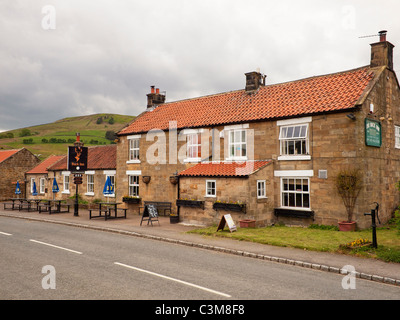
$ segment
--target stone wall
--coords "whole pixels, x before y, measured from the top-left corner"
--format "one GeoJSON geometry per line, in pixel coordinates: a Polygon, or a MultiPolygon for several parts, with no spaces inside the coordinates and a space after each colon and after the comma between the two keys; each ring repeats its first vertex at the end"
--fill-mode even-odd
{"type": "Polygon", "coordinates": [[[25,173],[37,165],[40,161],[37,157],[28,150],[24,148],[22,149],[0,163],[0,170],[1,174],[0,181],[0,200],[5,200],[16,197],[15,192],[16,182],[19,181],[22,194],[18,197],[25,197],[25,185],[24,181],[25,177],[25,173]]]}

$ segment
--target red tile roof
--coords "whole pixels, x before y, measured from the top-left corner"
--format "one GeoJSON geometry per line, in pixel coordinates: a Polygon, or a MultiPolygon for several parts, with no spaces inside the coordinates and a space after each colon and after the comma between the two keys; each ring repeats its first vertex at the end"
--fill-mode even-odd
{"type": "Polygon", "coordinates": [[[240,176],[244,177],[249,175],[253,173],[272,162],[271,160],[252,160],[254,161],[232,162],[206,162],[200,163],[192,167],[180,172],[178,175],[182,177],[194,177],[198,176],[219,177],[236,177],[240,176]]]}
{"type": "Polygon", "coordinates": [[[47,168],[49,167],[64,157],[65,156],[54,156],[54,155],[49,157],[43,161],[38,165],[26,173],[29,174],[44,174],[48,173],[48,172],[47,168]]]}
{"type": "MultiPolygon", "coordinates": [[[[94,146],[88,148],[88,164],[87,166],[88,170],[107,169],[116,169],[116,152],[117,148],[116,145],[107,145],[105,146],[94,146]]],[[[67,162],[67,158],[66,154],[63,158],[47,169],[52,170],[67,170],[68,167],[67,162]]]]}
{"type": "Polygon", "coordinates": [[[14,149],[12,150],[0,150],[0,163],[2,162],[16,153],[22,149],[14,149]]]}
{"type": "Polygon", "coordinates": [[[177,121],[177,128],[204,127],[225,124],[284,118],[344,110],[354,107],[367,90],[370,82],[381,72],[381,68],[362,67],[360,68],[338,73],[312,77],[296,81],[272,85],[262,86],[256,93],[250,94],[244,90],[240,90],[163,104],[152,111],[145,112],[117,134],[122,135],[137,133],[143,133],[155,128],[164,130],[168,130],[170,121],[177,121]]]}

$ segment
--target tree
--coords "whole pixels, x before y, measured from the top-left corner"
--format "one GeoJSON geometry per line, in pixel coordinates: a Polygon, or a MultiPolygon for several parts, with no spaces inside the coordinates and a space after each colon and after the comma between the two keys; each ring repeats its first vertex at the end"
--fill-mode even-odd
{"type": "Polygon", "coordinates": [[[31,134],[30,130],[26,128],[24,128],[24,130],[23,128],[19,134],[20,137],[30,136],[31,134]]]}
{"type": "Polygon", "coordinates": [[[114,131],[106,131],[105,136],[105,138],[109,140],[114,141],[117,137],[114,131]]]}
{"type": "Polygon", "coordinates": [[[343,201],[346,208],[348,218],[346,222],[351,222],[353,218],[354,209],[356,201],[360,192],[362,188],[362,177],[361,173],[359,169],[348,169],[350,170],[343,169],[337,174],[335,183],[337,190],[343,201]]]}

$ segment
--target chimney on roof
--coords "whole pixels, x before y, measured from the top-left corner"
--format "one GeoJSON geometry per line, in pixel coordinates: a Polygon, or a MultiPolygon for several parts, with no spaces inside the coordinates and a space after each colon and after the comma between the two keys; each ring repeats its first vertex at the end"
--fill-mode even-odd
{"type": "Polygon", "coordinates": [[[249,72],[250,73],[245,73],[246,78],[246,82],[245,91],[249,93],[253,92],[258,90],[260,86],[265,86],[265,81],[266,75],[262,75],[257,69],[257,71],[249,72]]]}
{"type": "Polygon", "coordinates": [[[160,93],[159,87],[155,89],[155,86],[151,86],[151,91],[148,95],[147,93],[147,110],[151,110],[158,106],[159,105],[165,102],[165,97],[166,99],[165,91],[164,93],[160,93]]]}
{"type": "Polygon", "coordinates": [[[387,41],[386,38],[387,30],[383,30],[379,32],[380,40],[379,42],[371,44],[371,60],[370,65],[371,67],[384,66],[388,67],[391,70],[393,70],[393,51],[394,45],[387,41]]]}

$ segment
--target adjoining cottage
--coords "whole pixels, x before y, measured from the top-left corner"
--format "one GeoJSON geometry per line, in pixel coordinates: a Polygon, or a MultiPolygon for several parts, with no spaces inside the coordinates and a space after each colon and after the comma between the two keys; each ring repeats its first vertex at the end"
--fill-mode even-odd
{"type": "MultiPolygon", "coordinates": [[[[107,177],[110,177],[112,185],[115,185],[116,165],[116,145],[108,145],[104,146],[98,146],[88,147],[88,160],[87,171],[84,172],[82,185],[78,185],[78,193],[81,198],[92,203],[94,200],[101,201],[105,201],[111,198],[114,200],[116,194],[107,195],[103,195],[103,190],[107,177]]],[[[60,200],[67,200],[67,199],[75,196],[76,190],[76,186],[73,181],[73,174],[68,170],[67,159],[68,161],[66,154],[58,161],[47,168],[52,183],[54,177],[55,177],[60,191],[55,195],[55,199],[60,200]]]]}
{"type": "MultiPolygon", "coordinates": [[[[386,32],[381,32],[380,42],[371,44],[371,60],[369,65],[346,71],[308,78],[285,83],[267,85],[265,76],[259,72],[247,72],[245,89],[174,102],[165,103],[165,94],[152,88],[148,98],[147,110],[118,133],[117,162],[117,200],[127,194],[140,197],[144,201],[170,201],[173,205],[173,211],[179,214],[181,221],[209,224],[219,220],[224,212],[215,208],[219,202],[243,201],[246,205],[246,212],[232,213],[234,221],[250,216],[261,225],[282,221],[291,224],[335,224],[346,219],[346,210],[335,188],[335,178],[342,169],[357,168],[361,170],[363,187],[356,202],[354,219],[359,228],[370,227],[370,218],[364,216],[364,212],[370,212],[374,201],[380,202],[380,220],[386,223],[399,203],[399,194],[395,186],[400,179],[400,90],[398,80],[393,68],[393,45],[386,40],[386,32]],[[228,162],[243,163],[267,161],[267,165],[258,171],[248,171],[245,178],[238,173],[227,176],[222,175],[228,162]],[[205,209],[176,206],[176,200],[193,198],[205,202],[205,209]],[[208,172],[210,166],[215,170],[215,177],[208,172]],[[170,177],[177,177],[180,182],[176,183],[170,177]],[[264,200],[257,195],[265,195],[264,200]]],[[[130,206],[130,211],[137,212],[138,205],[130,206]]]]}
{"type": "Polygon", "coordinates": [[[49,172],[47,168],[54,164],[63,158],[65,156],[60,156],[52,155],[47,158],[37,165],[37,166],[26,172],[25,177],[26,182],[27,180],[27,194],[28,198],[32,198],[33,188],[34,184],[36,185],[37,199],[52,199],[53,194],[52,189],[53,180],[49,176],[49,172]]]}
{"type": "Polygon", "coordinates": [[[20,185],[21,194],[18,196],[22,198],[26,196],[26,192],[25,179],[24,173],[32,168],[37,165],[41,161],[35,155],[28,150],[24,148],[20,149],[0,150],[0,201],[6,200],[17,197],[15,193],[16,185],[18,181],[20,185]]]}

